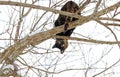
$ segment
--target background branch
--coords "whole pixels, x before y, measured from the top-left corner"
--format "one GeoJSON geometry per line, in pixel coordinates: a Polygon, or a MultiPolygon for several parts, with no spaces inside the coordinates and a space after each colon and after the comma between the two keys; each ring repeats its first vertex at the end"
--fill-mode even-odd
{"type": "Polygon", "coordinates": [[[101,0],[87,0],[77,1],[76,0],[77,4],[81,4],[78,11],[76,12],[83,14],[79,15],[76,14],[78,13],[71,13],[54,9],[55,8],[60,9],[58,8],[62,6],[68,1],[66,0],[61,0],[58,2],[54,0],[31,0],[33,1],[27,0],[20,0],[22,2],[5,1],[0,1],[0,6],[5,5],[3,8],[7,6],[8,6],[7,11],[6,13],[3,9],[0,14],[9,17],[7,21],[7,17],[3,21],[0,18],[0,22],[4,23],[1,28],[4,27],[3,31],[0,34],[0,41],[1,45],[0,50],[0,76],[5,73],[8,77],[8,75],[5,70],[10,71],[8,72],[13,71],[12,72],[10,76],[16,76],[12,74],[27,76],[31,76],[31,72],[38,76],[54,76],[66,73],[65,71],[70,72],[74,70],[76,76],[81,76],[76,74],[76,72],[81,73],[86,77],[89,76],[109,76],[116,73],[117,67],[119,70],[120,61],[119,61],[115,63],[115,61],[117,61],[119,57],[119,49],[120,45],[119,36],[119,26],[118,28],[120,22],[119,15],[120,1],[114,3],[114,4],[108,7],[105,3],[110,1],[108,0],[107,1],[101,0]],[[68,29],[76,28],[72,34],[72,37],[60,36],[55,35],[57,34],[64,31],[64,25],[58,26],[60,27],[54,27],[53,29],[53,25],[57,16],[57,15],[54,14],[59,14],[68,16],[76,18],[78,18],[78,20],[68,23],[70,24],[68,29]],[[59,38],[68,39],[69,46],[66,50],[64,54],[60,55],[59,51],[56,49],[52,49],[52,46],[56,38],[59,38]],[[8,65],[12,66],[12,68],[8,67],[8,65]],[[3,35],[7,36],[9,37],[3,37],[5,36],[3,35]],[[46,4],[44,7],[44,3],[46,4]],[[80,16],[82,15],[86,15],[84,16],[80,16]],[[22,1],[24,2],[23,4],[22,1]],[[93,6],[90,5],[95,5],[93,6]],[[8,13],[7,15],[5,14],[8,13]],[[111,69],[113,68],[114,70],[111,69]]]}
{"type": "MultiPolygon", "coordinates": [[[[28,36],[24,38],[19,42],[18,43],[13,45],[9,47],[5,50],[1,59],[0,58],[0,63],[2,63],[2,61],[7,60],[7,56],[8,58],[11,54],[12,53],[16,51],[17,52],[19,52],[19,54],[15,55],[11,55],[14,56],[11,60],[14,58],[14,59],[20,54],[21,54],[24,49],[28,47],[26,46],[32,45],[36,45],[50,38],[56,34],[64,31],[63,25],[58,27],[57,27],[47,31],[43,32],[37,33],[31,36],[28,36]]],[[[119,7],[120,7],[120,2],[117,3],[109,7],[98,12],[91,15],[85,17],[83,16],[80,17],[80,20],[74,21],[76,22],[71,22],[69,26],[69,29],[71,29],[78,26],[79,25],[81,25],[92,20],[95,20],[93,19],[99,18],[99,16],[103,15],[109,12],[114,10],[119,7]]],[[[32,8],[36,9],[40,9],[49,11],[58,13],[64,15],[68,15],[66,16],[71,15],[71,16],[74,14],[70,13],[69,13],[61,11],[46,7],[39,6],[31,4],[27,4],[18,2],[4,1],[0,1],[0,4],[3,5],[9,5],[20,6],[32,8]]],[[[74,17],[79,16],[75,14],[74,17]]]]}

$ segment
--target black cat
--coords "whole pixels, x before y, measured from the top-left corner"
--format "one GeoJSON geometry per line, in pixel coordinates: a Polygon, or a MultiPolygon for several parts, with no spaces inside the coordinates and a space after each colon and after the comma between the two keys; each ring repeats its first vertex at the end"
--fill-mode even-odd
{"type": "MultiPolygon", "coordinates": [[[[71,22],[77,20],[77,18],[73,18],[68,16],[60,15],[59,16],[55,22],[54,24],[56,28],[58,26],[64,25],[64,32],[62,32],[55,35],[64,36],[70,36],[75,28],[73,28],[69,30],[67,30],[68,26],[69,26],[69,22],[71,22]]],[[[61,53],[62,54],[63,54],[65,50],[68,46],[68,40],[67,39],[57,38],[56,37],[56,41],[54,46],[53,47],[53,48],[57,48],[60,49],[61,53]]],[[[72,1],[68,1],[61,9],[63,11],[72,12],[70,13],[75,13],[79,8],[79,7],[76,3],[72,1]]]]}

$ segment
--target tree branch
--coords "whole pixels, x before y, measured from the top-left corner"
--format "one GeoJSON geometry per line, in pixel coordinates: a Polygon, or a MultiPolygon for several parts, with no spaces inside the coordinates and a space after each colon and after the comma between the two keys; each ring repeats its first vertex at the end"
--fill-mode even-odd
{"type": "Polygon", "coordinates": [[[62,11],[58,10],[48,7],[41,6],[37,5],[30,4],[18,2],[8,1],[0,1],[0,5],[8,5],[17,6],[21,6],[35,9],[39,9],[44,10],[55,13],[59,13],[59,14],[68,16],[78,18],[80,18],[80,15],[73,13],[62,11]]]}
{"type": "Polygon", "coordinates": [[[120,62],[120,59],[118,60],[110,66],[106,68],[102,71],[98,73],[91,77],[95,77],[105,72],[111,68],[116,65],[120,62]]]}
{"type": "MultiPolygon", "coordinates": [[[[77,14],[63,11],[58,10],[48,7],[41,6],[30,4],[18,2],[8,1],[0,1],[0,5],[7,5],[20,6],[31,8],[35,9],[39,9],[49,11],[55,13],[59,13],[59,14],[68,16],[77,18],[81,19],[81,17],[77,14]]],[[[100,16],[106,14],[111,11],[115,10],[116,8],[120,7],[120,2],[119,2],[115,4],[105,9],[104,9],[99,12],[97,12],[97,16],[100,16]]],[[[96,14],[95,12],[94,15],[96,14]]],[[[88,1],[89,3],[89,0],[88,1]]],[[[86,1],[86,3],[87,3],[87,2],[86,1]]]]}
{"type": "MultiPolygon", "coordinates": [[[[36,45],[50,38],[56,34],[64,31],[63,24],[62,26],[56,27],[50,30],[44,32],[40,32],[30,36],[24,38],[20,41],[17,43],[13,45],[12,45],[5,50],[0,59],[0,63],[2,63],[5,59],[5,61],[9,59],[8,58],[13,61],[22,53],[22,51],[30,45],[36,45]],[[13,54],[16,52],[18,54],[13,54]]],[[[3,5],[9,5],[20,6],[32,8],[36,9],[40,9],[56,13],[60,13],[59,14],[70,16],[68,15],[78,18],[76,17],[80,18],[81,19],[74,22],[71,22],[69,26],[69,29],[71,29],[78,26],[79,25],[81,25],[88,22],[92,20],[94,20],[100,16],[105,14],[116,9],[116,8],[120,7],[120,2],[117,3],[112,6],[109,7],[93,14],[85,17],[84,16],[80,16],[78,17],[78,15],[72,13],[66,12],[61,11],[46,7],[39,6],[35,5],[22,3],[18,2],[4,1],[0,1],[0,4],[3,5]]]]}
{"type": "Polygon", "coordinates": [[[106,20],[113,21],[120,22],[120,19],[115,18],[111,18],[101,17],[97,19],[102,20],[106,20]]]}
{"type": "Polygon", "coordinates": [[[116,44],[120,44],[120,41],[104,41],[92,39],[87,39],[74,37],[61,36],[53,36],[56,38],[63,38],[71,40],[75,40],[78,41],[91,43],[102,44],[109,44],[107,45],[116,44]]]}

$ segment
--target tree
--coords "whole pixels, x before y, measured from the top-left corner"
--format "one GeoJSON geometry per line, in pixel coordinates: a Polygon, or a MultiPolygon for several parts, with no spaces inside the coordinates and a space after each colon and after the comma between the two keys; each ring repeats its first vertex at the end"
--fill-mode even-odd
{"type": "Polygon", "coordinates": [[[79,10],[76,12],[82,12],[82,16],[80,16],[75,13],[71,13],[58,10],[55,9],[58,9],[62,5],[68,1],[64,0],[57,1],[53,0],[45,1],[39,0],[30,0],[32,1],[26,0],[20,0],[20,2],[6,1],[0,1],[0,4],[4,9],[7,5],[7,10],[1,10],[1,14],[5,14],[5,18],[1,19],[0,22],[4,24],[2,24],[3,28],[0,33],[1,38],[1,42],[0,46],[1,50],[0,57],[0,69],[1,67],[0,75],[3,76],[10,76],[19,77],[23,76],[24,77],[28,76],[41,77],[58,77],[70,73],[70,76],[76,77],[80,76],[85,77],[98,77],[102,76],[109,77],[119,76],[119,70],[120,60],[119,53],[120,43],[119,39],[120,13],[119,9],[120,5],[120,1],[116,0],[117,1],[101,0],[90,0],[76,1],[80,6],[79,10]],[[69,28],[70,29],[77,27],[72,36],[73,37],[56,36],[54,35],[61,32],[65,30],[64,29],[63,26],[53,28],[53,24],[55,20],[56,16],[56,14],[60,14],[73,17],[80,19],[78,20],[70,23],[69,28]],[[62,56],[60,53],[56,50],[51,49],[51,48],[54,43],[54,38],[62,38],[69,39],[69,47],[62,56]],[[107,5],[107,3],[109,3],[112,2],[112,4],[107,5]]]}

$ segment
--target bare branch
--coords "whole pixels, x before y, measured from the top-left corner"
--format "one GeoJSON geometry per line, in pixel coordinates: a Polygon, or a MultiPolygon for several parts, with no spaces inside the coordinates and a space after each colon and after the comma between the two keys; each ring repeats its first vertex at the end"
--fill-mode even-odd
{"type": "Polygon", "coordinates": [[[94,12],[95,14],[98,10],[98,8],[102,0],[99,0],[97,4],[96,5],[94,12]]]}
{"type": "MultiPolygon", "coordinates": [[[[25,10],[24,11],[25,7],[24,6],[20,12],[19,19],[17,26],[15,37],[15,41],[14,39],[15,42],[19,41],[18,38],[19,40],[19,36],[21,24],[23,20],[23,18],[27,16],[30,12],[32,8],[28,8],[30,9],[25,13],[24,14],[25,10]]],[[[32,5],[33,4],[38,1],[37,0],[33,1],[32,5]]],[[[26,4],[26,1],[25,2],[26,4]]]]}
{"type": "MultiPolygon", "coordinates": [[[[108,69],[116,68],[116,64],[120,63],[120,60],[116,60],[114,64],[109,65],[109,61],[103,61],[107,59],[105,58],[110,56],[111,59],[111,53],[118,53],[120,52],[111,52],[114,47],[117,43],[120,47],[120,42],[117,37],[115,33],[109,26],[120,26],[120,21],[119,17],[117,20],[117,16],[120,12],[119,13],[120,2],[117,3],[109,7],[108,8],[104,7],[105,9],[98,10],[102,0],[98,0],[96,4],[95,10],[92,10],[93,12],[94,13],[88,16],[80,16],[76,14],[62,11],[60,11],[52,8],[57,6],[58,5],[51,7],[45,7],[37,5],[24,3],[8,1],[0,1],[0,6],[2,5],[6,5],[15,6],[23,8],[23,10],[22,9],[20,16],[17,20],[18,25],[14,24],[11,19],[9,22],[11,21],[10,25],[11,25],[15,28],[7,28],[10,30],[0,33],[2,37],[3,36],[7,34],[5,33],[9,34],[10,38],[6,37],[7,38],[3,37],[0,39],[2,41],[12,41],[7,49],[5,45],[5,47],[0,49],[0,61],[2,68],[10,64],[14,66],[14,70],[11,71],[14,73],[11,76],[19,77],[21,75],[17,74],[19,71],[21,71],[25,72],[24,76],[28,75],[30,70],[34,73],[39,76],[47,76],[50,74],[58,74],[67,71],[84,71],[84,76],[87,77],[89,74],[87,74],[93,70],[98,73],[91,74],[94,77],[95,77],[104,73],[107,74],[112,72],[108,69]],[[81,36],[84,38],[76,37],[56,36],[56,34],[57,34],[64,31],[64,25],[62,25],[58,27],[53,28],[53,29],[42,32],[43,31],[38,30],[38,23],[42,17],[46,19],[45,21],[51,17],[47,18],[43,17],[47,12],[52,12],[72,17],[78,18],[78,20],[68,23],[70,24],[68,29],[71,29],[84,24],[92,20],[97,21],[95,22],[99,23],[104,26],[111,32],[115,39],[115,41],[107,40],[98,40],[87,37],[89,36],[91,37],[96,35],[98,33],[93,34],[91,33],[87,33],[90,35],[86,36],[86,35],[87,34],[81,36]],[[53,44],[53,40],[47,40],[50,41],[49,47],[44,46],[43,47],[42,42],[51,38],[60,38],[78,41],[81,41],[79,42],[70,42],[70,48],[71,46],[76,49],[68,49],[68,51],[70,50],[70,53],[66,55],[67,52],[61,56],[58,56],[61,54],[55,55],[57,51],[56,49],[55,51],[51,49],[51,45],[53,44]],[[33,15],[31,20],[33,21],[29,28],[31,31],[30,35],[24,35],[24,37],[19,39],[20,35],[20,31],[17,35],[17,29],[18,31],[20,29],[16,27],[25,21],[27,21],[22,19],[22,18],[26,17],[29,13],[33,15]],[[78,62],[82,62],[82,68],[77,68],[72,65],[69,66],[69,62],[75,62],[73,61],[77,61],[76,65],[78,62]],[[91,50],[94,50],[93,46],[96,47],[100,47],[101,49],[96,51],[102,51],[100,52],[95,52],[91,50]],[[64,70],[64,68],[60,69],[56,67],[63,66],[60,64],[64,64],[68,62],[68,66],[67,67],[67,63],[64,70]],[[66,58],[72,57],[76,57],[76,54],[79,58],[67,61],[66,58]],[[45,10],[45,13],[42,15],[40,14],[41,17],[38,16],[39,14],[38,10],[45,10]],[[107,12],[111,14],[111,18],[103,17],[102,15],[106,16],[107,12]],[[13,38],[14,34],[13,30],[14,30],[16,29],[16,34],[17,38],[13,38]],[[29,11],[33,9],[39,9],[33,13],[29,11]],[[28,58],[29,59],[22,57],[25,55],[30,54],[28,58]],[[14,39],[15,40],[20,40],[18,41],[13,44],[14,39]],[[33,33],[33,31],[35,32],[35,28],[38,33],[33,33]],[[25,8],[29,9],[26,12],[24,9],[25,8]],[[106,68],[103,68],[104,64],[106,65],[106,68]],[[84,42],[84,46],[80,45],[84,42]],[[61,60],[65,60],[66,62],[62,62],[61,60]],[[31,64],[30,65],[28,60],[30,60],[31,64]],[[27,71],[23,71],[24,69],[27,71]],[[100,71],[98,72],[98,70],[102,70],[100,71]],[[73,43],[75,46],[72,45],[73,43]],[[95,60],[93,58],[94,56],[95,60]],[[41,62],[44,61],[44,63],[41,62]],[[36,16],[35,18],[33,17],[36,16]],[[83,47],[86,46],[85,48],[83,47]],[[81,51],[79,52],[76,51],[81,51]],[[32,57],[35,56],[34,58],[32,57]],[[50,62],[47,61],[49,60],[50,62]],[[100,63],[100,68],[99,66],[100,63]]],[[[91,0],[81,0],[84,2],[79,9],[78,13],[84,10],[83,9],[87,8],[91,0]]],[[[50,20],[50,25],[54,23],[54,19],[50,19],[45,27],[49,26],[49,22],[50,20]]],[[[22,27],[21,37],[26,31],[22,30],[28,25],[23,24],[26,25],[22,27]]],[[[93,32],[97,32],[100,33],[96,30],[100,27],[98,26],[93,26],[94,28],[93,32]]],[[[51,6],[53,2],[52,0],[48,0],[50,3],[47,5],[51,6]]],[[[106,30],[103,29],[102,32],[106,33],[106,30]]],[[[66,1],[62,0],[60,1],[65,1],[60,4],[60,5],[66,1]]],[[[0,73],[1,75],[1,71],[5,71],[1,69],[0,73]]],[[[40,1],[38,0],[31,0],[34,1],[40,1]]],[[[20,13],[18,10],[17,12],[17,16],[19,12],[20,13]]],[[[15,18],[13,22],[16,22],[15,18]]],[[[14,8],[16,12],[16,10],[18,9],[14,8]]],[[[83,29],[84,31],[84,28],[87,28],[85,26],[83,29]]],[[[103,34],[99,35],[101,36],[105,34],[103,34]]],[[[99,28],[100,32],[101,33],[101,28],[100,30],[99,28]]],[[[78,36],[82,35],[78,33],[79,34],[78,36]]],[[[24,1],[28,1],[30,0],[26,0],[24,1]]],[[[97,1],[97,0],[93,0],[93,1],[97,1]]],[[[85,34],[86,32],[83,31],[85,34]]],[[[77,36],[77,34],[74,35],[77,36]]],[[[47,42],[43,43],[46,44],[46,43],[47,42]]],[[[120,56],[116,57],[119,58],[119,57],[120,56]]],[[[91,30],[86,30],[89,31],[91,30]]]]}
{"type": "Polygon", "coordinates": [[[97,19],[100,20],[108,20],[113,21],[120,22],[120,19],[112,18],[101,17],[97,19]]]}
{"type": "Polygon", "coordinates": [[[78,14],[67,12],[54,9],[49,7],[45,7],[36,5],[24,3],[19,2],[5,1],[0,1],[0,5],[9,5],[20,6],[27,7],[35,9],[39,9],[49,11],[54,13],[58,13],[62,15],[70,16],[71,17],[80,18],[80,16],[78,14]]]}
{"type": "MultiPolygon", "coordinates": [[[[7,48],[2,55],[2,58],[0,58],[0,62],[1,64],[4,60],[8,60],[7,59],[10,55],[10,59],[13,61],[15,60],[18,55],[22,53],[22,51],[30,45],[36,45],[44,41],[45,41],[45,40],[50,38],[56,34],[64,31],[63,25],[58,27],[57,27],[53,29],[43,32],[38,33],[31,36],[26,37],[24,38],[16,44],[13,45],[7,48]],[[14,54],[16,52],[19,54],[14,54]]],[[[120,2],[117,3],[109,7],[98,12],[88,16],[84,17],[80,16],[80,20],[78,20],[74,22],[70,23],[72,25],[69,25],[69,29],[71,29],[79,25],[81,25],[92,20],[99,18],[99,16],[103,15],[111,11],[117,9],[115,8],[120,7],[120,2]]],[[[18,2],[4,1],[0,1],[0,4],[3,5],[9,5],[20,6],[32,8],[45,10],[53,12],[62,14],[63,15],[67,15],[67,16],[69,15],[77,18],[78,17],[79,19],[78,15],[71,13],[61,11],[46,7],[39,6],[35,5],[22,3],[18,2]]]]}
{"type": "MultiPolygon", "coordinates": [[[[55,13],[59,13],[59,14],[68,16],[77,18],[81,19],[81,16],[77,15],[79,14],[71,13],[67,12],[58,10],[52,8],[40,6],[31,4],[22,3],[18,2],[6,1],[0,1],[0,5],[9,5],[20,6],[27,7],[31,8],[44,10],[49,11],[55,13]]],[[[119,2],[115,4],[114,5],[102,10],[103,11],[98,12],[97,15],[96,14],[95,12],[94,14],[95,16],[99,16],[98,17],[102,15],[106,14],[111,11],[116,9],[116,8],[120,7],[120,2],[119,2]]],[[[88,1],[89,1],[90,0],[88,0],[88,1]]]]}
{"type": "Polygon", "coordinates": [[[116,23],[103,23],[104,25],[109,26],[120,26],[120,24],[116,23]]]}
{"type": "Polygon", "coordinates": [[[77,14],[81,12],[81,11],[85,9],[85,7],[89,4],[91,0],[86,0],[86,2],[81,5],[83,6],[80,6],[80,7],[76,13],[77,14]]]}
{"type": "Polygon", "coordinates": [[[98,73],[91,77],[95,77],[105,72],[120,62],[120,59],[117,61],[107,68],[106,68],[102,71],[98,73]]]}
{"type": "MultiPolygon", "coordinates": [[[[109,30],[113,35],[117,43],[118,42],[119,42],[117,37],[115,33],[108,27],[103,23],[101,21],[97,20],[96,21],[101,24],[109,30]]],[[[120,44],[118,43],[119,48],[120,48],[120,44]]]]}
{"type": "Polygon", "coordinates": [[[90,43],[103,44],[113,45],[114,44],[120,44],[120,41],[105,41],[92,39],[86,39],[82,38],[72,37],[60,36],[54,36],[52,37],[59,38],[65,38],[66,39],[79,41],[84,42],[90,43]]]}

